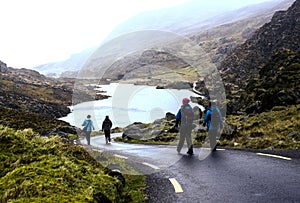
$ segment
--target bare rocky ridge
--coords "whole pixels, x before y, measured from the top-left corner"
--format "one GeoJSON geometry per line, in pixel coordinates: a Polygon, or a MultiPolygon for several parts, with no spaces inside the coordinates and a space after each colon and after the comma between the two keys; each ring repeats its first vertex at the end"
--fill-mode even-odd
{"type": "MultiPolygon", "coordinates": [[[[285,54],[278,56],[279,51],[283,50],[299,52],[300,42],[299,34],[300,32],[300,1],[295,1],[293,5],[286,11],[279,11],[275,13],[271,21],[258,29],[252,37],[243,44],[239,46],[223,61],[219,67],[219,69],[227,90],[227,97],[230,101],[229,108],[228,108],[231,112],[235,112],[240,109],[248,107],[245,104],[245,99],[241,99],[241,95],[249,95],[254,93],[249,91],[252,87],[248,86],[250,82],[259,78],[263,78],[266,71],[261,71],[266,65],[270,70],[270,64],[276,55],[287,62],[283,63],[277,59],[277,63],[282,63],[282,68],[288,68],[293,61],[289,58],[293,55],[285,54]]],[[[280,76],[280,74],[287,73],[275,68],[277,64],[272,64],[273,68],[273,76],[275,75],[285,81],[285,86],[280,86],[281,90],[289,89],[293,92],[299,92],[299,84],[295,85],[295,83],[290,81],[290,76],[280,76]]],[[[299,93],[294,100],[295,103],[299,102],[299,93]]],[[[299,62],[293,60],[295,64],[295,67],[299,67],[299,62]]],[[[271,91],[273,87],[270,86],[269,88],[264,90],[271,91]]],[[[280,105],[286,105],[283,101],[280,105]]]]}

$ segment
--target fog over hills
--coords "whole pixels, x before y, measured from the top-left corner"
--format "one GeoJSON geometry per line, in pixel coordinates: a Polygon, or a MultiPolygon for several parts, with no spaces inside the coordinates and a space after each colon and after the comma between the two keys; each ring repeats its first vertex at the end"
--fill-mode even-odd
{"type": "MultiPolygon", "coordinates": [[[[253,19],[253,21],[257,21],[255,17],[260,16],[261,24],[254,26],[253,30],[258,28],[255,26],[260,26],[269,21],[274,12],[281,9],[287,9],[293,1],[291,0],[277,0],[249,6],[235,10],[231,8],[224,6],[224,4],[205,5],[199,4],[199,1],[191,1],[185,4],[179,6],[142,13],[130,19],[116,27],[106,39],[103,44],[117,37],[130,32],[145,30],[157,30],[173,32],[185,36],[197,36],[197,34],[223,24],[231,23],[246,19],[253,19]]],[[[91,60],[90,56],[91,56],[97,48],[91,48],[79,53],[72,55],[68,60],[46,64],[33,68],[43,74],[51,76],[57,76],[76,77],[76,71],[80,70],[88,60],[91,60]]],[[[103,63],[102,59],[96,63],[103,63]]],[[[126,47],[123,47],[124,51],[126,52],[126,47]]]]}

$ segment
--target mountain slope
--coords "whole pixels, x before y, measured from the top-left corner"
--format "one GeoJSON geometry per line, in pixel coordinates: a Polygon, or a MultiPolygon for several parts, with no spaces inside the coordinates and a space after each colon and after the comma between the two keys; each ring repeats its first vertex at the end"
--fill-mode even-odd
{"type": "MultiPolygon", "coordinates": [[[[190,70],[182,74],[182,72],[178,74],[178,70],[191,66],[187,64],[182,66],[179,58],[172,56],[172,52],[168,50],[169,40],[165,35],[169,34],[169,38],[176,34],[162,31],[161,36],[157,36],[151,31],[138,31],[126,34],[107,42],[97,50],[91,56],[81,71],[79,76],[90,77],[106,78],[114,80],[124,80],[139,81],[140,84],[143,79],[145,84],[161,85],[161,83],[170,83],[175,82],[171,80],[179,79],[192,81],[199,75],[195,74],[195,77],[189,77],[190,70]],[[151,43],[158,44],[155,39],[161,43],[157,46],[164,50],[164,55],[158,48],[157,56],[152,55],[145,60],[144,55],[151,50],[155,50],[155,46],[151,48],[151,43]],[[156,71],[159,69],[155,62],[160,57],[159,65],[161,72],[156,71]],[[166,41],[162,41],[165,36],[166,41]],[[178,63],[177,67],[173,65],[178,63]],[[168,80],[167,82],[163,82],[163,80],[168,80]],[[151,62],[151,56],[153,61],[151,62]]],[[[253,32],[257,28],[270,20],[270,14],[274,13],[276,9],[281,6],[286,7],[289,0],[282,3],[276,4],[278,7],[266,8],[264,4],[256,15],[260,17],[253,17],[233,23],[220,26],[206,31],[202,31],[200,35],[194,35],[189,38],[193,41],[199,44],[205,54],[209,54],[204,63],[218,63],[240,43],[244,42],[253,32]]],[[[240,10],[244,14],[247,10],[254,11],[253,7],[249,5],[248,9],[240,10]]],[[[227,20],[234,21],[231,17],[234,15],[229,12],[227,20]]],[[[179,35],[176,40],[180,41],[180,37],[185,38],[179,35]]],[[[238,19],[246,15],[240,14],[238,19]]],[[[182,45],[180,49],[186,49],[182,45]]],[[[192,52],[190,55],[197,54],[192,52]]],[[[255,8],[259,7],[256,4],[255,8]]]]}
{"type": "Polygon", "coordinates": [[[18,69],[8,68],[5,64],[1,62],[0,67],[0,83],[1,89],[0,93],[1,101],[1,106],[16,109],[23,112],[35,112],[49,117],[56,118],[66,115],[69,111],[67,105],[71,105],[72,90],[64,84],[54,79],[48,78],[42,75],[35,71],[26,69],[18,69]]]}
{"type": "Polygon", "coordinates": [[[75,72],[81,69],[81,68],[84,64],[88,58],[94,51],[97,48],[90,48],[78,53],[71,55],[69,59],[63,61],[50,63],[41,65],[33,68],[31,69],[38,71],[42,74],[47,76],[56,77],[76,77],[76,73],[73,72],[75,72]]]}
{"type": "MultiPolygon", "coordinates": [[[[46,77],[33,70],[21,69],[15,69],[7,67],[6,64],[0,61],[0,125],[7,126],[16,129],[21,129],[32,128],[34,131],[42,134],[52,130],[58,127],[65,126],[71,126],[67,123],[56,119],[66,115],[71,112],[68,107],[72,102],[72,82],[65,81],[63,82],[56,79],[46,77]]],[[[76,134],[76,130],[70,128],[62,131],[69,132],[66,134],[76,134]]]]}
{"type": "MultiPolygon", "coordinates": [[[[279,9],[285,9],[291,4],[291,0],[276,0],[255,5],[252,5],[242,9],[232,11],[228,8],[226,3],[222,2],[216,5],[204,5],[195,0],[181,6],[142,13],[130,19],[116,27],[107,38],[102,45],[119,36],[136,31],[151,29],[152,30],[159,30],[176,33],[183,36],[187,36],[196,39],[199,34],[208,29],[224,24],[232,23],[238,20],[248,19],[253,22],[253,27],[250,22],[246,25],[248,32],[243,38],[242,41],[233,35],[231,42],[225,45],[221,44],[220,46],[226,46],[234,48],[237,45],[245,41],[244,37],[249,36],[261,25],[269,21],[274,12],[279,9]],[[253,21],[248,18],[254,18],[253,21]]],[[[50,74],[56,76],[62,74],[63,77],[76,77],[73,71],[79,71],[86,60],[93,60],[96,58],[89,58],[91,52],[81,52],[78,56],[74,55],[68,60],[60,62],[42,65],[34,69],[44,74],[50,74]]],[[[215,61],[219,61],[225,57],[220,52],[217,57],[212,56],[215,61]]],[[[93,64],[102,62],[106,58],[104,57],[98,56],[98,61],[93,61],[93,64]]],[[[85,67],[85,71],[94,74],[93,70],[88,70],[85,67]]],[[[211,44],[209,50],[218,45],[211,44]]],[[[126,51],[127,45],[122,48],[126,51]]]]}
{"type": "MultiPolygon", "coordinates": [[[[243,108],[247,108],[244,103],[240,101],[240,96],[245,94],[245,89],[251,80],[252,82],[256,78],[263,78],[265,73],[269,71],[260,71],[263,69],[270,69],[270,63],[276,58],[276,53],[282,49],[287,49],[298,52],[300,45],[300,1],[295,1],[291,7],[286,11],[279,11],[275,13],[271,21],[260,28],[252,37],[239,47],[222,62],[219,69],[228,91],[227,93],[227,97],[231,102],[228,109],[233,112],[243,108]]],[[[271,66],[274,67],[273,74],[282,74],[283,72],[276,70],[276,63],[271,66]]],[[[289,88],[289,84],[293,85],[286,79],[287,86],[284,88],[289,88]]],[[[286,60],[289,61],[289,55],[283,54],[287,56],[286,60]]],[[[296,100],[293,102],[296,103],[300,101],[296,100]]],[[[299,71],[297,67],[295,71],[299,71]]],[[[295,88],[291,86],[290,88],[295,88]]]]}
{"type": "Polygon", "coordinates": [[[245,90],[247,92],[240,98],[240,103],[244,105],[247,113],[260,112],[266,110],[270,110],[276,106],[284,106],[296,104],[300,104],[300,50],[294,51],[287,49],[283,49],[274,54],[271,59],[259,72],[259,77],[251,80],[250,81],[245,90]]]}

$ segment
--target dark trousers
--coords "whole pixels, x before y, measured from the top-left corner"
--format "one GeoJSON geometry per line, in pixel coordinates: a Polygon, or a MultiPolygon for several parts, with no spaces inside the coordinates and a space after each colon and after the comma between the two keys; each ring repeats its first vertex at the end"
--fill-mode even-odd
{"type": "Polygon", "coordinates": [[[104,130],[105,136],[108,141],[111,142],[110,131],[111,130],[104,130]]]}
{"type": "Polygon", "coordinates": [[[86,131],[86,136],[87,144],[90,145],[90,139],[91,131],[86,131]]]}
{"type": "Polygon", "coordinates": [[[191,136],[192,126],[180,126],[180,135],[179,142],[177,146],[177,151],[180,152],[184,144],[185,139],[186,140],[188,149],[191,150],[192,148],[192,140],[191,136]]]}

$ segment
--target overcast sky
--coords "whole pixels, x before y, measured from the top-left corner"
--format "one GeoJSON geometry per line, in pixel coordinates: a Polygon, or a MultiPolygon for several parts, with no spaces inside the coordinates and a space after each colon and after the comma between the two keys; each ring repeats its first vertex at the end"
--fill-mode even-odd
{"type": "MultiPolygon", "coordinates": [[[[67,59],[71,54],[80,52],[85,49],[99,45],[104,38],[112,31],[114,27],[131,17],[141,12],[160,8],[171,7],[188,1],[190,0],[0,0],[0,24],[1,28],[0,37],[0,60],[9,66],[15,68],[31,68],[45,63],[67,59]]],[[[226,6],[230,6],[235,7],[253,3],[262,2],[268,0],[197,0],[201,3],[208,3],[221,4],[226,2],[226,6]]]]}

